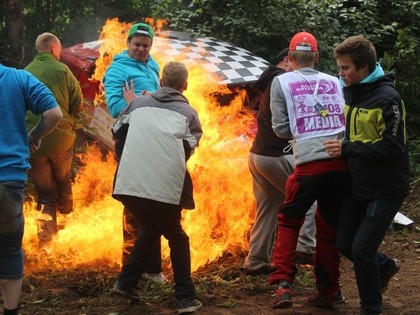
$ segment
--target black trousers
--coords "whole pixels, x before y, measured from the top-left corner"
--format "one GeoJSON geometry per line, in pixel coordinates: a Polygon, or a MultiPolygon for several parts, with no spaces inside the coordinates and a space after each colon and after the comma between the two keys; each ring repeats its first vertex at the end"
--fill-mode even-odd
{"type": "Polygon", "coordinates": [[[118,277],[118,280],[132,287],[136,286],[148,262],[156,247],[156,244],[162,235],[167,239],[170,249],[170,256],[174,274],[175,294],[177,299],[181,299],[194,296],[195,290],[191,275],[191,264],[189,242],[189,238],[182,228],[181,223],[181,210],[180,206],[132,196],[121,196],[121,200],[124,205],[133,215],[137,220],[140,226],[139,232],[131,252],[118,277]]]}

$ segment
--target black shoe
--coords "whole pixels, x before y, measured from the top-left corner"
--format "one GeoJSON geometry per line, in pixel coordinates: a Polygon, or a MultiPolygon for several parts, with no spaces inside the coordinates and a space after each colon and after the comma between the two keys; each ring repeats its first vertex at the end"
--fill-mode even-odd
{"type": "Polygon", "coordinates": [[[178,312],[179,314],[184,313],[189,313],[194,312],[202,307],[202,303],[197,299],[193,297],[189,297],[189,298],[182,299],[178,299],[177,302],[178,312]]]}
{"type": "Polygon", "coordinates": [[[361,309],[360,315],[378,315],[382,314],[381,312],[377,313],[379,312],[372,312],[367,310],[361,309]]]}
{"type": "Polygon", "coordinates": [[[137,291],[134,287],[131,287],[124,285],[124,283],[120,281],[116,281],[116,282],[113,288],[112,287],[112,292],[119,295],[130,299],[133,300],[139,301],[140,299],[140,297],[137,291]]]}
{"type": "Polygon", "coordinates": [[[388,287],[390,281],[396,273],[400,270],[400,266],[401,264],[399,260],[393,258],[394,264],[393,268],[389,271],[388,275],[380,278],[381,292],[382,293],[384,293],[388,287]]]}
{"type": "Polygon", "coordinates": [[[336,305],[341,304],[345,302],[345,298],[344,297],[341,293],[341,291],[337,291],[337,292],[330,295],[323,295],[318,292],[314,295],[308,298],[308,305],[315,307],[322,307],[331,308],[335,306],[336,305]]]}
{"type": "Polygon", "coordinates": [[[314,263],[314,254],[305,253],[301,252],[296,252],[295,259],[295,264],[300,265],[313,265],[314,263]]]}
{"type": "Polygon", "coordinates": [[[264,274],[270,274],[276,270],[277,270],[276,266],[271,264],[268,264],[256,269],[250,269],[246,268],[245,270],[245,274],[248,275],[254,276],[264,274]]]}

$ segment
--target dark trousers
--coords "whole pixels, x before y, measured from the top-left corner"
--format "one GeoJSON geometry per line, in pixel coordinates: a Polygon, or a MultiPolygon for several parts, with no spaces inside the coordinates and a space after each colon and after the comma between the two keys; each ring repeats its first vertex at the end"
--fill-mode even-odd
{"type": "Polygon", "coordinates": [[[278,218],[277,237],[273,257],[277,270],[271,274],[269,280],[271,284],[275,284],[282,280],[292,283],[295,275],[295,252],[300,230],[305,218],[306,213],[314,202],[319,202],[316,214],[316,249],[314,261],[314,267],[317,288],[320,293],[327,295],[335,293],[340,289],[339,282],[340,273],[339,268],[340,257],[336,245],[336,230],[340,209],[350,184],[346,162],[342,160],[328,160],[307,163],[296,167],[292,175],[288,179],[286,185],[286,198],[284,203],[280,208],[278,218]]]}
{"type": "Polygon", "coordinates": [[[129,196],[121,196],[121,200],[125,207],[129,209],[140,225],[139,232],[130,255],[127,261],[123,266],[118,278],[118,280],[132,287],[136,286],[141,275],[144,271],[150,257],[154,251],[157,243],[162,235],[168,240],[170,251],[170,256],[174,274],[175,292],[176,299],[181,299],[194,296],[195,290],[191,275],[191,264],[190,255],[189,238],[182,228],[181,223],[181,206],[169,204],[147,199],[129,196]]]}
{"type": "Polygon", "coordinates": [[[384,238],[386,233],[403,202],[404,197],[395,197],[391,199],[383,200],[367,200],[358,198],[352,193],[350,193],[343,204],[338,228],[337,243],[340,252],[354,263],[354,267],[361,305],[363,309],[373,312],[381,312],[382,308],[382,297],[380,285],[380,278],[388,276],[390,272],[394,267],[394,263],[392,259],[382,253],[377,251],[384,238]]]}
{"type": "MultiPolygon", "coordinates": [[[[122,263],[125,264],[126,263],[131,252],[140,229],[140,225],[136,219],[130,211],[124,206],[123,215],[123,236],[122,259],[122,263]]],[[[161,246],[160,238],[156,243],[154,252],[150,255],[149,260],[144,269],[144,272],[149,273],[158,273],[162,272],[161,246]]]]}

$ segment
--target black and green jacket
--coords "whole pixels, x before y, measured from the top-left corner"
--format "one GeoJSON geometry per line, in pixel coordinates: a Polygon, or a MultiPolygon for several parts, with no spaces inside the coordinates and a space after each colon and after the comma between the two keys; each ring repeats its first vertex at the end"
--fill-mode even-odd
{"type": "Polygon", "coordinates": [[[349,171],[352,178],[354,192],[357,196],[371,200],[407,195],[409,188],[409,167],[404,103],[396,89],[391,75],[385,75],[372,82],[355,84],[344,88],[344,95],[346,103],[346,136],[342,148],[342,155],[348,159],[349,171]]]}

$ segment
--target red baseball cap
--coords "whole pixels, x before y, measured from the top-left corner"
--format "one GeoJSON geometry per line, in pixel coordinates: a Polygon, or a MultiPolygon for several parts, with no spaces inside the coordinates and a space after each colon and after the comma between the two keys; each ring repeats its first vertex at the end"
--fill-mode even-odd
{"type": "Polygon", "coordinates": [[[307,32],[301,32],[294,35],[290,42],[289,49],[291,51],[301,51],[316,52],[318,51],[317,42],[316,38],[311,34],[307,32]]]}

